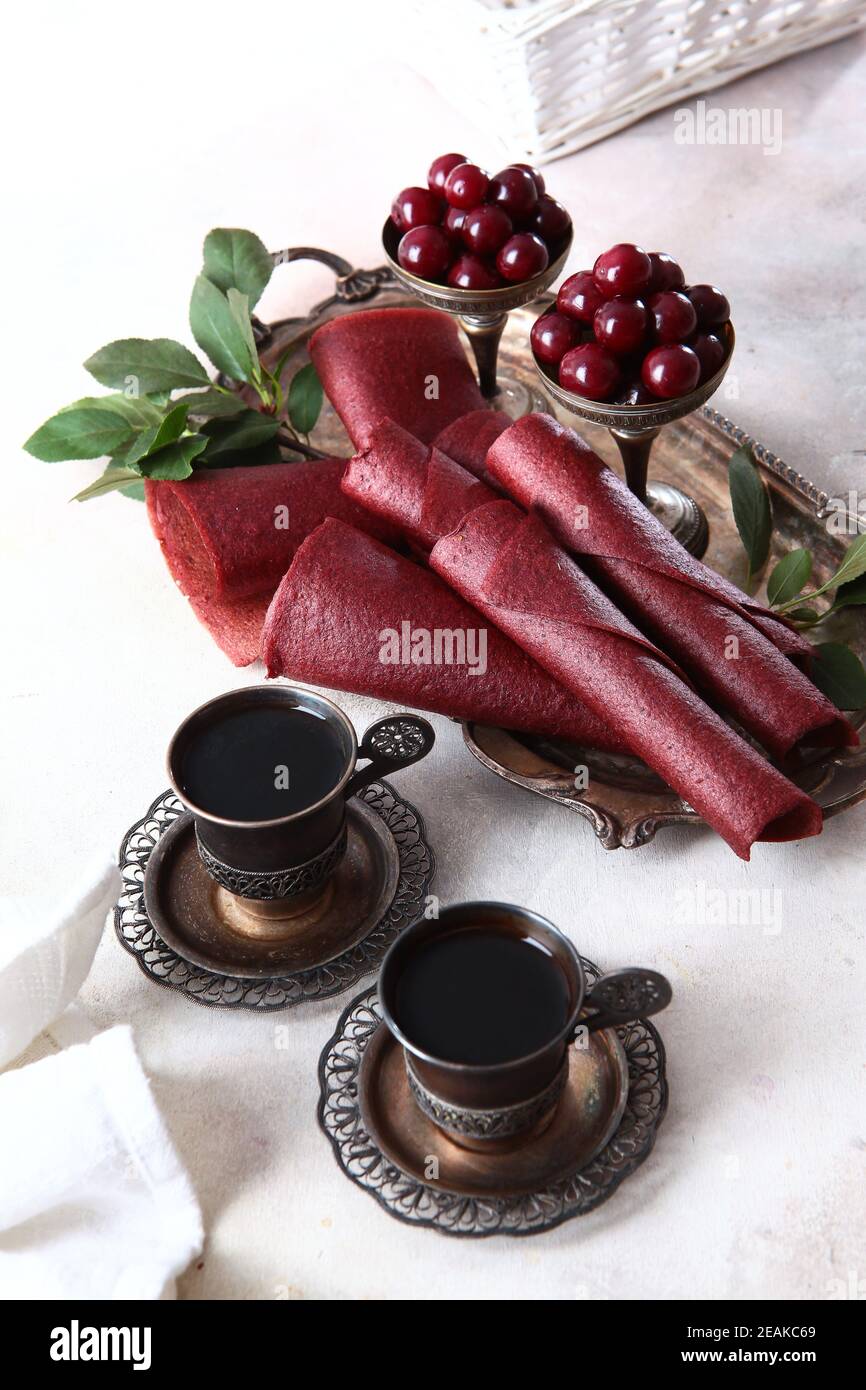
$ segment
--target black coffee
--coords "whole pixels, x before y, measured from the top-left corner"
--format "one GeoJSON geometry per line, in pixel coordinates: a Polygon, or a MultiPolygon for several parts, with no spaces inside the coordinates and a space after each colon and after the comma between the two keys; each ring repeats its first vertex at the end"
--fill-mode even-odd
{"type": "Polygon", "coordinates": [[[308,808],[332,791],[345,771],[346,761],[338,735],[322,717],[309,711],[280,704],[260,704],[229,714],[194,735],[182,758],[179,784],[184,795],[196,806],[209,813],[241,821],[270,820],[308,808]]]}
{"type": "Polygon", "coordinates": [[[426,942],[408,960],[396,988],[395,1017],[407,1039],[436,1059],[471,1064],[496,1064],[527,1055],[551,1041],[565,1023],[570,1009],[569,987],[560,965],[544,946],[534,940],[491,930],[460,930],[426,942]]]}

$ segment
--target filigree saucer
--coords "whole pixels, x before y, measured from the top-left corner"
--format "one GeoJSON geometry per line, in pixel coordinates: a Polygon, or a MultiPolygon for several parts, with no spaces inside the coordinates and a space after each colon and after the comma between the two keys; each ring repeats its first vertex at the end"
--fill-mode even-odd
{"type": "MultiPolygon", "coordinates": [[[[546,1230],[598,1208],[649,1155],[668,1103],[664,1047],[654,1026],[642,1020],[597,1036],[595,1049],[573,1055],[568,1091],[550,1127],[519,1150],[490,1156],[461,1148],[446,1137],[413,1105],[399,1047],[393,1043],[379,1013],[375,986],[356,997],[346,1008],[320,1059],[319,1122],[347,1176],[400,1221],[457,1236],[527,1235],[546,1230]]],[[[591,962],[583,961],[590,982],[601,973],[591,962]]]]}
{"type": "Polygon", "coordinates": [[[160,796],[124,839],[119,856],[124,891],[115,910],[115,930],[122,945],[134,955],[144,973],[162,985],[177,989],[196,1002],[212,1006],[273,1010],[342,993],[377,968],[389,945],[423,911],[426,892],[435,868],[420,814],[384,780],[363,789],[349,804],[349,847],[325,914],[298,921],[304,937],[274,942],[231,931],[230,923],[221,920],[213,898],[222,891],[207,879],[195,855],[191,818],[171,791],[160,796]],[[153,859],[166,890],[160,912],[148,913],[144,882],[153,859]],[[201,880],[207,880],[208,892],[201,889],[201,880]]]}

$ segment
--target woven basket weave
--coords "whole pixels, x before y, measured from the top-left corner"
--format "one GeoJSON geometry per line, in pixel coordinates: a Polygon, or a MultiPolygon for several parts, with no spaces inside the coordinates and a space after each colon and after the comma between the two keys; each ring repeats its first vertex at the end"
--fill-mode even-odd
{"type": "Polygon", "coordinates": [[[866,23],[865,0],[436,0],[408,0],[404,12],[414,32],[410,59],[447,98],[482,128],[503,141],[511,156],[542,164],[578,149],[628,125],[656,109],[707,90],[786,57],[849,35],[866,23]]]}

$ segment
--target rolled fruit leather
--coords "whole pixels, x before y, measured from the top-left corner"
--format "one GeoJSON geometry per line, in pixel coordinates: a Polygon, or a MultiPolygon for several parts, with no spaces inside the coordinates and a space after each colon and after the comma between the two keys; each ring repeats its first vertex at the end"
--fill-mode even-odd
{"type": "Polygon", "coordinates": [[[495,500],[467,512],[457,529],[437,542],[430,555],[431,568],[601,718],[712,826],[741,858],[748,859],[755,840],[790,840],[818,834],[822,826],[821,808],[741,738],[681,679],[669,659],[649,643],[559,546],[538,515],[527,516],[508,500],[495,500]]]}

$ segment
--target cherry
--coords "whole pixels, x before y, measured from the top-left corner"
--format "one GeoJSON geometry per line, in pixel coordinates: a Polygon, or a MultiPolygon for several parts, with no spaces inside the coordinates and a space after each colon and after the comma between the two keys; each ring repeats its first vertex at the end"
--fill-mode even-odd
{"type": "Polygon", "coordinates": [[[650,294],[668,290],[678,290],[683,288],[685,283],[684,275],[680,266],[671,256],[663,252],[649,252],[652,267],[652,271],[649,289],[650,294]]]}
{"type": "Polygon", "coordinates": [[[682,343],[655,347],[645,357],[642,369],[642,380],[645,387],[657,397],[670,399],[688,394],[697,386],[700,375],[700,361],[694,350],[682,343]]]}
{"type": "Polygon", "coordinates": [[[547,194],[540,194],[535,211],[530,218],[529,229],[537,234],[550,245],[557,243],[567,235],[571,227],[571,218],[565,207],[547,194]]]}
{"type": "Polygon", "coordinates": [[[503,208],[513,220],[518,221],[528,219],[535,209],[538,201],[538,191],[532,174],[525,169],[512,165],[499,172],[490,183],[487,200],[503,208]]]}
{"type": "Polygon", "coordinates": [[[724,361],[726,354],[726,347],[716,334],[698,332],[691,340],[689,344],[697,355],[699,359],[701,368],[700,380],[701,384],[715,375],[724,361]]]}
{"type": "Polygon", "coordinates": [[[466,158],[463,154],[449,153],[438,157],[431,163],[427,176],[428,188],[443,197],[446,178],[453,168],[458,165],[466,162],[466,158]]]}
{"type": "Polygon", "coordinates": [[[698,284],[688,288],[685,292],[695,308],[698,324],[702,327],[712,327],[721,325],[730,318],[730,304],[725,295],[715,287],[707,284],[698,284]]]}
{"type": "Polygon", "coordinates": [[[633,406],[642,406],[657,403],[657,398],[639,381],[630,381],[614,396],[614,404],[633,406]]]}
{"type": "Polygon", "coordinates": [[[557,310],[585,324],[592,323],[596,311],[605,301],[605,296],[598,290],[591,272],[584,270],[571,275],[560,287],[557,298],[557,310]]]}
{"type": "Polygon", "coordinates": [[[490,182],[488,174],[478,166],[467,161],[456,166],[448,173],[444,187],[445,197],[450,205],[468,210],[472,209],[484,201],[490,182]]]}
{"type": "Polygon", "coordinates": [[[463,243],[462,231],[468,214],[466,210],[454,207],[449,207],[442,224],[443,228],[451,241],[454,245],[462,247],[463,243]]]}
{"type": "Polygon", "coordinates": [[[529,173],[533,179],[539,199],[545,194],[546,186],[545,181],[541,173],[527,163],[518,162],[511,166],[529,173]]]}
{"type": "Polygon", "coordinates": [[[397,256],[400,266],[423,279],[436,281],[442,279],[448,269],[451,259],[451,248],[447,235],[441,228],[427,225],[415,228],[405,233],[399,243],[397,256]]]}
{"type": "Polygon", "coordinates": [[[466,213],[462,231],[463,240],[469,250],[481,256],[495,255],[512,234],[512,221],[500,206],[485,204],[466,213]]]}
{"type": "Polygon", "coordinates": [[[408,231],[424,225],[434,225],[440,222],[444,206],[442,200],[427,189],[419,186],[411,186],[402,190],[394,200],[391,211],[392,219],[400,231],[408,231]]]}
{"type": "Polygon", "coordinates": [[[558,364],[566,352],[577,344],[580,336],[580,328],[574,320],[554,311],[549,311],[537,319],[532,326],[530,336],[533,352],[540,361],[547,364],[558,364]]]}
{"type": "Polygon", "coordinates": [[[690,300],[681,291],[667,290],[655,294],[648,301],[655,337],[659,343],[670,344],[685,341],[695,330],[697,321],[694,308],[690,300]]]}
{"type": "Polygon", "coordinates": [[[510,282],[522,282],[540,274],[547,268],[549,259],[547,249],[543,241],[532,233],[518,233],[505,242],[498,254],[496,262],[497,268],[504,279],[510,282]]]}
{"type": "Polygon", "coordinates": [[[607,298],[618,294],[630,296],[638,295],[648,287],[653,269],[649,255],[641,248],[631,243],[619,243],[598,257],[594,265],[593,274],[597,286],[607,298]]]}
{"type": "Polygon", "coordinates": [[[499,288],[502,284],[501,277],[478,256],[466,253],[460,256],[454,262],[448,274],[447,281],[449,287],[470,290],[485,290],[499,288]]]}
{"type": "Polygon", "coordinates": [[[601,305],[595,313],[593,323],[595,338],[605,347],[618,354],[634,352],[643,342],[647,330],[648,318],[646,308],[641,300],[616,297],[601,305]]]}
{"type": "Polygon", "coordinates": [[[560,362],[559,383],[564,388],[589,399],[601,401],[609,400],[616,390],[620,382],[620,371],[616,359],[608,350],[597,343],[590,343],[574,348],[567,352],[560,362]]]}

